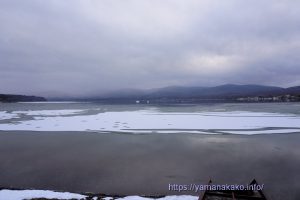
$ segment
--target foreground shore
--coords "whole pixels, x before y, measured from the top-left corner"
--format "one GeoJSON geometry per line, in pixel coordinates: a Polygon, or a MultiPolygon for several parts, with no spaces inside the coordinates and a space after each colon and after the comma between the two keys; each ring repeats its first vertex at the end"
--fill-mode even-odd
{"type": "Polygon", "coordinates": [[[0,131],[0,187],[46,189],[81,193],[85,192],[126,195],[180,195],[184,194],[199,195],[192,191],[187,192],[169,191],[169,184],[206,184],[209,179],[221,184],[247,184],[254,178],[260,183],[265,185],[264,190],[268,197],[272,199],[300,199],[299,173],[300,163],[300,134],[242,135],[214,135],[192,134],[136,134],[70,132],[35,132],[13,131],[0,131]]]}

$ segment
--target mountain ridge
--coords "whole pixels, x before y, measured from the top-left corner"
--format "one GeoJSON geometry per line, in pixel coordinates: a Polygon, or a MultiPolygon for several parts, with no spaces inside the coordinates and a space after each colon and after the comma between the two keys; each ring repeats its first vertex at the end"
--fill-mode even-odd
{"type": "MultiPolygon", "coordinates": [[[[153,102],[189,102],[205,100],[235,100],[243,98],[251,98],[255,97],[268,98],[274,97],[283,98],[284,95],[290,95],[295,96],[296,101],[300,101],[300,86],[296,86],[285,88],[281,87],[249,84],[245,85],[231,84],[225,84],[223,85],[209,87],[195,86],[170,86],[166,87],[142,90],[143,89],[134,89],[128,88],[115,91],[100,95],[89,96],[78,98],[67,97],[55,98],[48,98],[48,100],[53,101],[57,100],[60,101],[72,100],[79,101],[103,101],[107,103],[128,102],[135,102],[139,100],[146,102],[151,100],[153,102]]],[[[26,101],[30,102],[37,101],[47,101],[47,99],[43,97],[22,95],[0,94],[0,102],[13,102],[26,101]]]]}
{"type": "Polygon", "coordinates": [[[32,102],[43,101],[47,101],[47,99],[43,97],[35,96],[22,95],[14,94],[0,94],[0,102],[32,102]]]}
{"type": "Polygon", "coordinates": [[[97,99],[124,98],[136,98],[145,99],[168,98],[227,98],[234,97],[236,98],[241,97],[264,96],[289,95],[287,94],[300,95],[300,86],[297,86],[285,88],[273,86],[269,86],[250,84],[246,85],[228,84],[216,86],[211,87],[191,86],[172,86],[154,89],[146,90],[136,90],[140,92],[135,93],[131,91],[127,93],[125,89],[118,96],[118,92],[113,92],[105,96],[99,97],[97,99]]]}
{"type": "Polygon", "coordinates": [[[88,99],[83,99],[85,100],[100,101],[116,103],[119,102],[141,102],[145,103],[150,102],[165,103],[180,102],[178,103],[186,102],[190,103],[194,102],[225,101],[261,101],[252,99],[255,97],[265,99],[262,101],[272,101],[273,97],[278,101],[288,101],[286,95],[294,96],[290,101],[300,101],[300,86],[297,86],[285,88],[281,87],[260,85],[250,84],[246,85],[228,84],[223,85],[215,86],[211,87],[191,86],[171,86],[160,88],[144,90],[130,89],[128,93],[126,89],[110,93],[100,97],[95,97],[88,99]]]}

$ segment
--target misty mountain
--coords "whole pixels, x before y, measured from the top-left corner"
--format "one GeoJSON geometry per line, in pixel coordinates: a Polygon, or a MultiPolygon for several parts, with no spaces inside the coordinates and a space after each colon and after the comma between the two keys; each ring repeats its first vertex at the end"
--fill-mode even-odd
{"type": "Polygon", "coordinates": [[[293,95],[299,95],[300,93],[300,86],[294,86],[296,87],[291,87],[286,89],[286,92],[293,95]]]}
{"type": "Polygon", "coordinates": [[[294,95],[300,95],[300,86],[287,88],[276,87],[272,86],[254,85],[241,85],[228,84],[212,87],[194,87],[174,86],[162,88],[147,90],[122,90],[115,92],[101,98],[124,98],[131,99],[135,98],[140,99],[156,99],[167,98],[165,99],[178,98],[186,99],[193,98],[198,98],[207,99],[211,98],[222,99],[243,97],[262,96],[271,96],[291,94],[294,95]]]}
{"type": "MultiPolygon", "coordinates": [[[[105,94],[101,95],[101,97],[106,98],[129,98],[127,97],[134,98],[139,98],[148,94],[149,94],[149,91],[145,90],[134,89],[128,88],[130,89],[123,89],[111,92],[109,92],[105,94]]],[[[100,97],[95,97],[95,99],[97,99],[100,97]]]]}

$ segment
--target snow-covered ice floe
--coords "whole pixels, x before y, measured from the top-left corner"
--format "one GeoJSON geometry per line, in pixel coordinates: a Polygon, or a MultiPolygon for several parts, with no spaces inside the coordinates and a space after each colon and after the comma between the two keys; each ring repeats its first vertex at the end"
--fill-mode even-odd
{"type": "Polygon", "coordinates": [[[38,198],[57,199],[82,199],[86,198],[86,196],[79,194],[72,193],[66,192],[57,192],[46,190],[9,190],[3,189],[5,190],[0,190],[0,200],[20,200],[38,198]]]}
{"type": "Polygon", "coordinates": [[[18,115],[14,113],[9,113],[5,111],[0,111],[0,120],[4,120],[9,119],[18,118],[18,115]]]}
{"type": "MultiPolygon", "coordinates": [[[[80,194],[65,192],[57,192],[46,190],[11,190],[3,189],[5,190],[0,190],[0,200],[22,200],[27,199],[29,200],[35,198],[57,199],[70,199],[83,200],[87,199],[87,196],[80,194]]],[[[185,195],[182,195],[178,196],[168,196],[156,199],[157,200],[196,200],[199,198],[196,196],[185,195]]],[[[127,197],[118,198],[106,197],[102,199],[106,200],[110,200],[114,199],[123,200],[154,200],[154,198],[149,198],[138,196],[125,196],[127,197]]],[[[92,198],[95,199],[99,199],[96,197],[92,198]]]]}
{"type": "Polygon", "coordinates": [[[62,104],[77,103],[87,103],[89,102],[85,102],[69,101],[37,101],[33,102],[19,102],[17,103],[26,104],[62,104]]]}
{"type": "Polygon", "coordinates": [[[29,111],[16,111],[10,114],[15,115],[21,114],[31,116],[33,119],[14,121],[14,123],[0,123],[0,130],[13,130],[36,131],[82,131],[105,132],[143,133],[193,133],[216,134],[245,134],[249,135],[254,134],[287,133],[300,132],[300,115],[292,114],[257,112],[242,111],[226,112],[193,112],[189,113],[179,112],[164,112],[154,109],[147,110],[129,111],[107,112],[103,112],[95,114],[88,114],[83,110],[51,110],[29,111]]]}
{"type": "MultiPolygon", "coordinates": [[[[198,200],[199,197],[195,196],[185,195],[181,195],[177,196],[173,195],[174,196],[167,196],[160,198],[156,198],[155,200],[193,200],[198,200]]],[[[115,199],[122,200],[154,200],[154,199],[153,198],[149,198],[137,196],[129,196],[121,198],[117,198],[115,199]]],[[[105,200],[110,200],[113,198],[109,198],[109,197],[105,200]]]]}
{"type": "Polygon", "coordinates": [[[34,111],[31,110],[27,111],[14,111],[13,114],[23,114],[31,116],[41,116],[39,115],[46,116],[56,116],[71,115],[78,114],[84,111],[82,110],[32,110],[34,111]]]}

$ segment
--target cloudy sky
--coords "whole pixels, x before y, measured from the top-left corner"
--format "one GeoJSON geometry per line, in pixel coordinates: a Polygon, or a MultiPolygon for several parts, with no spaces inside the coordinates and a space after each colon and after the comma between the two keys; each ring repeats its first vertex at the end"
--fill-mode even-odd
{"type": "Polygon", "coordinates": [[[240,84],[261,84],[287,87],[300,84],[300,1],[290,0],[150,0],[0,0],[0,93],[14,93],[50,96],[73,96],[92,95],[123,88],[154,88],[175,85],[213,86],[227,83],[240,84]]]}

